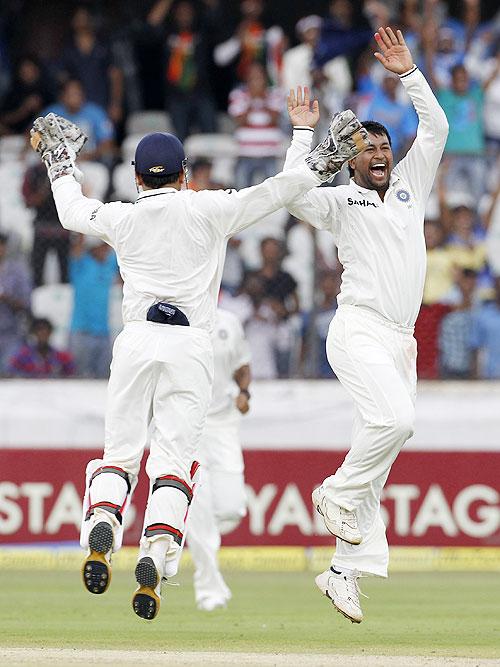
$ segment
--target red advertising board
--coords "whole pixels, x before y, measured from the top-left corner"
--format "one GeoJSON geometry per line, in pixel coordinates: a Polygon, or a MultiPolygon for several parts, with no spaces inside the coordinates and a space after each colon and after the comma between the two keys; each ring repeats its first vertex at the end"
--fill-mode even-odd
{"type": "MultiPolygon", "coordinates": [[[[500,545],[500,452],[421,452],[401,452],[394,465],[385,490],[383,508],[388,525],[388,538],[391,545],[480,546],[500,545]]],[[[77,541],[80,521],[85,467],[90,458],[99,458],[101,451],[77,450],[0,449],[0,544],[12,544],[77,541]]],[[[328,545],[331,540],[311,506],[310,491],[326,476],[333,473],[342,460],[344,454],[334,451],[251,450],[245,452],[249,505],[248,514],[239,527],[223,539],[225,545],[328,545]]],[[[130,515],[132,522],[125,534],[125,544],[136,544],[139,538],[148,485],[144,472],[135,492],[130,515]]]]}

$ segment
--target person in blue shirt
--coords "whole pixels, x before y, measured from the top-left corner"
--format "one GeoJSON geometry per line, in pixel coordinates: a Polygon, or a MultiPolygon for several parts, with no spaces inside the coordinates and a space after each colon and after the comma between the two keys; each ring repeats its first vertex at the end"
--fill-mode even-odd
{"type": "Polygon", "coordinates": [[[398,100],[397,95],[399,84],[399,77],[393,76],[389,73],[385,73],[382,80],[381,86],[374,86],[372,90],[372,96],[362,114],[367,119],[375,118],[387,128],[392,139],[392,149],[395,156],[402,156],[406,151],[416,135],[418,120],[415,112],[411,104],[406,104],[398,100]]]}
{"type": "Polygon", "coordinates": [[[472,323],[471,346],[475,353],[476,376],[485,379],[500,379],[500,276],[495,277],[495,297],[493,301],[486,302],[473,313],[472,323]]]}
{"type": "Polygon", "coordinates": [[[111,345],[109,323],[109,311],[110,291],[117,278],[118,268],[115,254],[107,244],[98,238],[81,236],[79,241],[73,246],[69,264],[69,277],[74,290],[73,312],[70,331],[70,348],[75,359],[78,376],[104,378],[108,377],[111,358],[111,345]]]}
{"type": "Polygon", "coordinates": [[[53,113],[64,117],[79,127],[87,135],[88,140],[79,156],[79,159],[100,161],[111,167],[114,157],[114,126],[103,108],[96,104],[86,100],[82,84],[79,80],[73,78],[67,80],[62,86],[59,98],[59,102],[48,107],[44,110],[42,115],[53,113]]]}

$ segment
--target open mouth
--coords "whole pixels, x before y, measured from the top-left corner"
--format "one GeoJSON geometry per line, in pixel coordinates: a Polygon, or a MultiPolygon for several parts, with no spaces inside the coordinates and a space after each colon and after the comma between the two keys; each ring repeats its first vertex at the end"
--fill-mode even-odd
{"type": "Polygon", "coordinates": [[[377,179],[383,179],[386,177],[387,171],[387,166],[383,163],[374,163],[370,168],[370,174],[377,179]]]}

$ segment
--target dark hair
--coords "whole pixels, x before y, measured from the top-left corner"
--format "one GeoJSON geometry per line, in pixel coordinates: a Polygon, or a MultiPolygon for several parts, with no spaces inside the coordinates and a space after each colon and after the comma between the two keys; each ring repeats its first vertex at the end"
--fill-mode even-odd
{"type": "Polygon", "coordinates": [[[176,182],[179,180],[179,172],[163,175],[149,175],[140,174],[140,175],[145,186],[150,189],[157,189],[176,182]]]}
{"type": "Polygon", "coordinates": [[[381,136],[385,134],[387,137],[390,146],[392,147],[392,142],[390,134],[386,127],[382,124],[376,121],[370,120],[361,123],[362,126],[370,133],[376,136],[381,136]]]}
{"type": "Polygon", "coordinates": [[[33,318],[32,323],[31,321],[30,331],[33,332],[37,329],[41,327],[45,327],[46,328],[52,333],[54,328],[51,322],[46,318],[33,318]]]}
{"type": "Polygon", "coordinates": [[[0,231],[0,244],[7,244],[9,239],[9,236],[5,233],[0,231]]]}
{"type": "Polygon", "coordinates": [[[457,63],[450,69],[450,73],[453,78],[457,72],[465,72],[467,75],[468,73],[467,69],[463,63],[457,63]]]}
{"type": "MultiPolygon", "coordinates": [[[[382,124],[376,121],[370,120],[362,121],[361,125],[370,133],[376,136],[386,136],[389,144],[392,149],[392,140],[389,132],[386,127],[382,124]]],[[[348,165],[349,176],[352,177],[355,171],[348,165]]]]}

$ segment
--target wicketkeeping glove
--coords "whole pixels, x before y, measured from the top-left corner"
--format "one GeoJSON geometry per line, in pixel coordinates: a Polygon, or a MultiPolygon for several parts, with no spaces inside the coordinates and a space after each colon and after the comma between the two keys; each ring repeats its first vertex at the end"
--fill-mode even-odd
{"type": "Polygon", "coordinates": [[[366,130],[351,110],[347,110],[337,114],[333,117],[328,130],[327,137],[311,151],[306,159],[307,166],[324,182],[330,181],[340,170],[346,161],[354,158],[367,148],[370,144],[366,130]]]}
{"type": "Polygon", "coordinates": [[[46,166],[51,183],[58,178],[65,175],[74,175],[77,180],[81,180],[82,175],[75,165],[75,159],[87,140],[87,136],[74,124],[64,118],[50,112],[46,117],[40,117],[35,120],[31,132],[30,142],[33,149],[40,154],[42,160],[46,166]]]}

